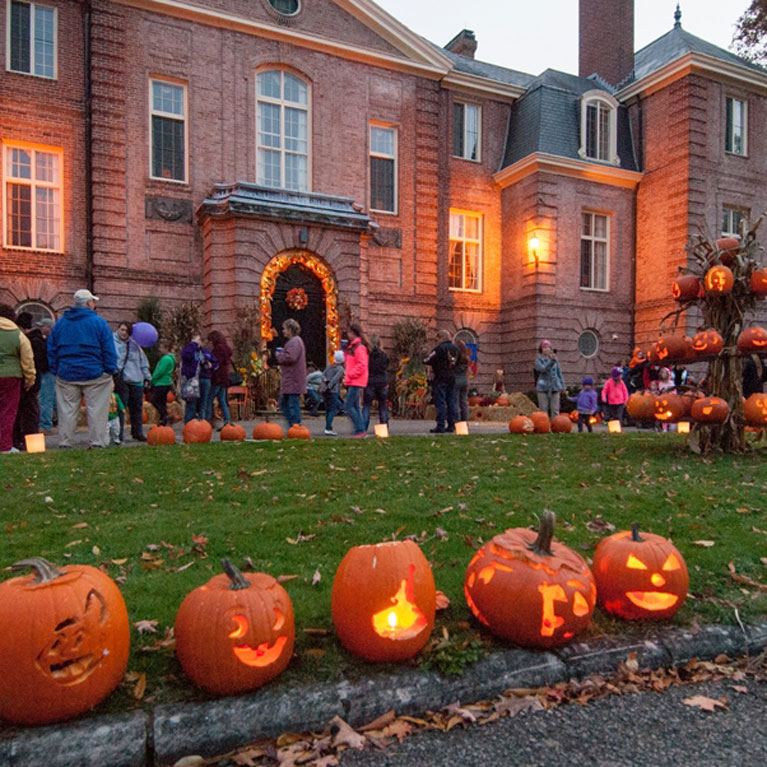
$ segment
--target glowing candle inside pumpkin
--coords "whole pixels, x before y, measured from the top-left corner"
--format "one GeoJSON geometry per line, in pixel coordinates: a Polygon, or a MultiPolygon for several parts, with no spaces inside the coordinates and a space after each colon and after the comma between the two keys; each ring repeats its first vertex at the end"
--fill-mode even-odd
{"type": "Polygon", "coordinates": [[[414,591],[413,584],[415,566],[411,564],[409,577],[402,580],[399,588],[395,596],[391,598],[392,605],[376,613],[372,617],[373,628],[379,636],[395,640],[409,639],[417,635],[427,624],[426,618],[419,608],[414,603],[414,591]]]}

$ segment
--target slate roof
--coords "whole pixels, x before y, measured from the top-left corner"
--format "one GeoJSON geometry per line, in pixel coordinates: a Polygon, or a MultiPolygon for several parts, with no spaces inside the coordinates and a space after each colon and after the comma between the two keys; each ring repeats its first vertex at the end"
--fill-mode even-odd
{"type": "MultiPolygon", "coordinates": [[[[533,81],[524,95],[512,106],[509,137],[502,167],[506,167],[535,152],[540,152],[572,159],[582,160],[578,152],[580,143],[581,96],[590,90],[601,89],[601,84],[589,78],[585,78],[554,70],[548,69],[533,81]]],[[[618,107],[617,146],[621,169],[638,171],[631,135],[627,110],[623,107],[618,107]]]]}
{"type": "Polygon", "coordinates": [[[691,34],[680,25],[674,27],[667,33],[635,53],[635,65],[634,80],[638,80],[656,71],[672,61],[689,53],[694,52],[708,55],[732,64],[764,73],[764,68],[746,60],[728,51],[691,34]]]}
{"type": "Polygon", "coordinates": [[[454,53],[442,47],[440,51],[448,57],[453,63],[456,71],[485,78],[510,85],[527,88],[535,78],[530,74],[484,62],[454,53]]]}

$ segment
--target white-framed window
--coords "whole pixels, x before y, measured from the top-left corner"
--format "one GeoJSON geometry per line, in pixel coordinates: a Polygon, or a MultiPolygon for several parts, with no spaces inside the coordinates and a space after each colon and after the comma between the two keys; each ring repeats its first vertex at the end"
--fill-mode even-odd
{"type": "Polygon", "coordinates": [[[591,212],[582,212],[580,288],[585,289],[607,291],[609,287],[609,215],[591,212]]]}
{"type": "Polygon", "coordinates": [[[6,49],[7,53],[7,70],[53,79],[57,78],[57,11],[55,7],[16,0],[7,0],[8,5],[6,49]]]}
{"type": "Polygon", "coordinates": [[[480,292],[482,287],[481,282],[482,254],[482,217],[480,213],[456,210],[450,210],[448,281],[449,290],[480,292]]]}
{"type": "Polygon", "coordinates": [[[262,185],[299,191],[308,191],[311,185],[310,170],[310,88],[306,82],[288,71],[277,69],[259,71],[256,76],[257,120],[257,182],[262,185]]]}
{"type": "Polygon", "coordinates": [[[740,226],[742,219],[748,219],[749,211],[737,208],[727,207],[723,207],[722,215],[721,234],[728,236],[740,236],[740,226]]]}
{"type": "Polygon", "coordinates": [[[618,102],[611,95],[604,91],[589,91],[581,97],[581,142],[579,154],[583,158],[606,162],[616,165],[620,164],[617,152],[617,116],[618,102]]]}
{"type": "Polygon", "coordinates": [[[480,161],[481,110],[480,106],[455,102],[453,106],[453,156],[474,161],[480,161]]]}
{"type": "Polygon", "coordinates": [[[398,201],[397,188],[397,131],[396,127],[371,122],[369,128],[370,210],[393,213],[397,212],[398,201]]]}
{"type": "Polygon", "coordinates": [[[6,248],[20,248],[58,252],[63,252],[63,219],[62,198],[63,154],[62,149],[19,142],[2,142],[3,190],[3,243],[6,248]]]}
{"type": "Polygon", "coordinates": [[[747,102],[736,98],[726,97],[725,145],[725,151],[732,154],[741,155],[745,155],[747,150],[746,134],[747,116],[747,102]]]}
{"type": "Polygon", "coordinates": [[[187,158],[187,85],[159,79],[151,78],[149,94],[150,104],[150,177],[168,181],[186,182],[188,173],[187,158]]]}

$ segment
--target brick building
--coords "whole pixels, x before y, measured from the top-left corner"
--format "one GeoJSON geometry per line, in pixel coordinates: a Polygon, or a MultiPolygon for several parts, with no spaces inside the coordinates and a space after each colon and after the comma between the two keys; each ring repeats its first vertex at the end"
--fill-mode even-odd
{"type": "Polygon", "coordinates": [[[0,301],[55,315],[68,305],[75,289],[88,285],[101,299],[100,310],[111,322],[134,314],[139,299],[155,295],[166,309],[189,299],[203,303],[207,325],[227,331],[249,309],[258,309],[264,337],[287,315],[302,321],[310,355],[320,362],[339,340],[338,313],[346,307],[387,344],[394,318],[419,317],[477,344],[481,387],[501,365],[511,388],[529,389],[536,344],[544,336],[558,347],[567,382],[606,371],[638,341],[650,340],[670,305],[669,287],[692,231],[736,231],[739,221],[765,211],[767,73],[684,31],[678,18],[668,33],[635,54],[633,47],[633,0],[580,0],[580,75],[548,70],[536,76],[477,61],[474,35],[465,29],[443,48],[427,43],[368,0],[8,0],[0,20],[5,66],[0,73],[1,220],[0,301]],[[289,290],[304,290],[307,308],[290,308],[289,290]]]}

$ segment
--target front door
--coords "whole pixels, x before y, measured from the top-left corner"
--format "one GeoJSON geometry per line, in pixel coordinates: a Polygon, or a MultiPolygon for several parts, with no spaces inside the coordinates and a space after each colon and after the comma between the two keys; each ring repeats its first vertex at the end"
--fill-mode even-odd
{"type": "Polygon", "coordinates": [[[301,326],[301,337],[305,345],[307,362],[312,362],[322,371],[327,365],[326,348],[326,316],[325,295],[320,279],[310,270],[294,263],[278,275],[272,299],[272,326],[279,333],[268,345],[270,349],[285,345],[286,341],[281,332],[282,324],[288,318],[294,318],[301,326]],[[295,288],[303,289],[308,300],[304,309],[294,309],[287,305],[287,293],[295,288]]]}

